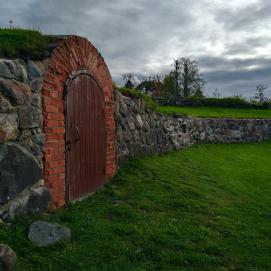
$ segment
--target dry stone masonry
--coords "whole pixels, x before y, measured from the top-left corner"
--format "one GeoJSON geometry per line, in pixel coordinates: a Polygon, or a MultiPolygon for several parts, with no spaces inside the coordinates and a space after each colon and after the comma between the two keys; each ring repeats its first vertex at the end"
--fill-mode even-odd
{"type": "Polygon", "coordinates": [[[46,61],[40,62],[17,60],[0,59],[0,219],[12,219],[18,214],[23,215],[27,213],[43,213],[47,208],[51,196],[43,184],[43,154],[44,138],[42,122],[42,99],[41,92],[44,72],[46,67],[46,61]]]}
{"type": "Polygon", "coordinates": [[[147,108],[144,102],[137,98],[132,98],[124,96],[117,91],[115,96],[116,104],[116,112],[117,130],[116,138],[118,165],[122,165],[127,158],[150,154],[157,154],[179,149],[184,147],[188,147],[197,142],[207,142],[220,143],[260,141],[271,139],[271,119],[223,119],[201,118],[175,117],[166,116],[155,112],[147,108]]]}

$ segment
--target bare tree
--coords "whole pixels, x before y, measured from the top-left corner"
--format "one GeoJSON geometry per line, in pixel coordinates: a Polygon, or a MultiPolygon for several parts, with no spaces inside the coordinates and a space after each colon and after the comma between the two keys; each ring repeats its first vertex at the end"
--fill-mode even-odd
{"type": "Polygon", "coordinates": [[[256,92],[254,98],[256,100],[260,102],[264,102],[268,101],[268,98],[266,97],[264,92],[267,88],[267,87],[260,84],[256,86],[256,92]]]}

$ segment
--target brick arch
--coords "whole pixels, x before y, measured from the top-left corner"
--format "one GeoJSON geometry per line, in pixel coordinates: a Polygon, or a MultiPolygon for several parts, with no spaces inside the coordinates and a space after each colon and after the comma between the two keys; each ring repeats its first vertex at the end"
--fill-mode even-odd
{"type": "Polygon", "coordinates": [[[71,36],[63,39],[58,43],[49,60],[47,71],[44,79],[42,92],[43,94],[43,124],[45,137],[44,160],[44,175],[45,185],[51,193],[52,199],[51,208],[61,207],[65,205],[66,201],[65,192],[65,126],[64,97],[65,85],[69,78],[81,71],[87,72],[96,79],[102,90],[105,102],[105,117],[106,139],[106,177],[109,178],[115,174],[116,170],[115,137],[115,130],[114,107],[112,80],[108,69],[103,58],[94,46],[85,38],[75,36],[71,36]]]}

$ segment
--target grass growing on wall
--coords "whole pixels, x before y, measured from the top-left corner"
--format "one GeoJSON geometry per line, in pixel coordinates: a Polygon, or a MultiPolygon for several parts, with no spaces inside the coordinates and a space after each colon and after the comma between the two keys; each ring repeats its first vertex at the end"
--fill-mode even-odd
{"type": "Polygon", "coordinates": [[[153,156],[138,160],[130,161],[107,186],[87,199],[43,217],[44,220],[61,223],[72,228],[72,240],[46,248],[36,248],[27,239],[27,227],[34,219],[19,221],[9,229],[0,226],[0,241],[9,244],[17,252],[18,260],[17,271],[46,270],[58,271],[90,270],[108,271],[189,270],[199,271],[210,270],[271,270],[270,254],[271,248],[271,219],[270,215],[271,199],[271,141],[266,143],[234,144],[217,144],[195,145],[188,149],[162,156],[153,156]]]}
{"type": "Polygon", "coordinates": [[[271,109],[264,109],[242,108],[234,108],[212,107],[198,107],[168,106],[158,106],[156,109],[158,112],[169,115],[188,115],[194,117],[203,117],[208,118],[206,117],[215,118],[271,118],[271,109]]]}
{"type": "Polygon", "coordinates": [[[0,56],[4,57],[13,58],[20,57],[24,58],[41,59],[44,57],[45,51],[49,42],[50,42],[50,38],[42,35],[40,31],[36,30],[25,29],[13,28],[0,28],[0,56]]]}
{"type": "Polygon", "coordinates": [[[125,96],[133,98],[134,97],[142,99],[145,103],[147,107],[151,109],[156,110],[156,109],[158,105],[151,97],[138,91],[134,89],[131,89],[122,87],[118,87],[115,85],[114,84],[114,88],[120,92],[125,96]]]}

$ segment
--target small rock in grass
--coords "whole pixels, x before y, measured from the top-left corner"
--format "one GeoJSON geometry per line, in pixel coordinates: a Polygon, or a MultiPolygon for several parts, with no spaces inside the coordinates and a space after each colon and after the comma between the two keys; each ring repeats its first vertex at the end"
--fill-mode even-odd
{"type": "Polygon", "coordinates": [[[8,246],[4,244],[0,244],[0,270],[9,271],[13,269],[16,263],[17,257],[15,252],[8,246]]]}
{"type": "Polygon", "coordinates": [[[38,246],[43,247],[47,246],[52,245],[61,240],[68,239],[71,237],[71,230],[67,227],[58,224],[54,224],[42,221],[36,221],[30,226],[28,236],[29,240],[30,240],[38,246]]]}

